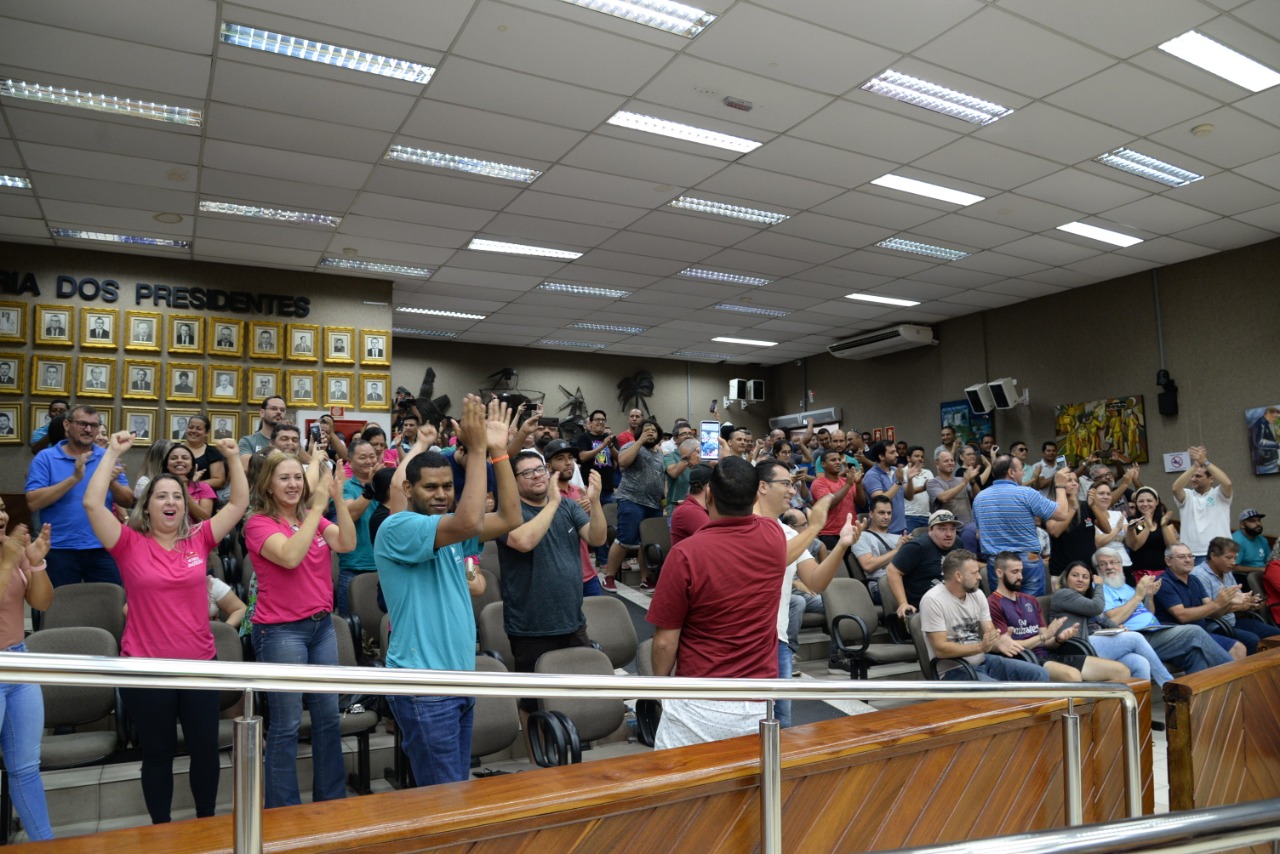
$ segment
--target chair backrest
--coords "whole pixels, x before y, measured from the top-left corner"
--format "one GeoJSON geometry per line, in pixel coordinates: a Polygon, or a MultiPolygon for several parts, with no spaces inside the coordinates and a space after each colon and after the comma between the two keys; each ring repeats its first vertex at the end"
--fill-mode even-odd
{"type": "Polygon", "coordinates": [[[479,596],[472,596],[471,601],[475,623],[479,626],[481,613],[485,607],[492,603],[501,602],[501,596],[500,583],[496,574],[482,567],[479,572],[485,579],[485,591],[479,596]]]}
{"type": "Polygon", "coordinates": [[[383,611],[377,606],[378,574],[376,570],[359,573],[353,579],[348,589],[348,606],[350,611],[360,618],[362,632],[366,643],[376,641],[383,611]]]}
{"type": "Polygon", "coordinates": [[[605,545],[611,545],[616,536],[617,528],[617,516],[618,510],[616,502],[603,505],[607,531],[606,541],[605,545]]]}
{"type": "MultiPolygon", "coordinates": [[[[865,585],[857,579],[836,576],[823,593],[824,604],[828,633],[833,632],[832,623],[838,615],[847,614],[860,618],[866,626],[869,635],[873,635],[879,626],[880,610],[875,606],[865,585]]],[[[847,643],[859,642],[856,625],[851,621],[842,621],[839,631],[843,640],[847,643]]]]}
{"type": "Polygon", "coordinates": [[[253,589],[252,585],[255,579],[255,573],[252,560],[247,551],[240,560],[240,569],[242,584],[246,595],[251,595],[253,589]]]}
{"type": "MultiPolygon", "coordinates": [[[[481,696],[477,697],[474,709],[471,754],[478,757],[499,753],[512,745],[519,736],[520,722],[516,697],[481,696]]],[[[509,670],[500,662],[490,656],[478,655],[475,660],[476,672],[505,673],[509,670]]]]}
{"type": "MultiPolygon", "coordinates": [[[[542,700],[542,706],[547,711],[557,711],[566,715],[575,725],[580,740],[585,742],[598,740],[615,732],[622,724],[626,707],[622,700],[564,697],[553,697],[542,700]]],[[[535,672],[581,675],[613,675],[613,667],[606,654],[591,647],[574,647],[556,650],[543,654],[535,664],[535,672]]]]}
{"type": "Polygon", "coordinates": [[[586,628],[589,639],[600,644],[614,668],[623,668],[635,658],[638,642],[637,634],[626,605],[620,599],[610,596],[592,596],[583,598],[583,612],[586,618],[586,628]]]}
{"type": "Polygon", "coordinates": [[[915,647],[922,674],[926,680],[934,680],[938,678],[932,666],[930,653],[925,641],[919,613],[909,615],[907,619],[907,626],[913,643],[915,647]]]}
{"type": "MultiPolygon", "coordinates": [[[[210,624],[216,647],[217,660],[224,662],[243,662],[243,647],[238,629],[218,620],[213,620],[210,624]]],[[[242,690],[224,690],[220,694],[220,708],[224,710],[234,706],[243,695],[242,690]]]]}
{"type": "Polygon", "coordinates": [[[487,570],[493,574],[495,578],[501,579],[501,568],[500,564],[497,540],[488,540],[483,545],[480,557],[481,568],[487,570]]]}
{"type": "Polygon", "coordinates": [[[122,638],[125,618],[123,609],[125,602],[124,588],[119,585],[105,582],[96,582],[60,586],[55,592],[52,604],[44,613],[41,628],[97,627],[105,630],[112,635],[118,647],[122,638]]]}
{"type": "Polygon", "coordinates": [[[338,664],[342,666],[358,666],[355,644],[352,635],[352,628],[345,618],[335,613],[331,613],[330,616],[336,637],[338,664]]]}
{"type": "Polygon", "coordinates": [[[1041,626],[1047,626],[1051,621],[1050,617],[1052,612],[1051,604],[1052,594],[1048,593],[1037,596],[1041,619],[1041,626]]]}
{"type": "Polygon", "coordinates": [[[331,551],[331,580],[336,597],[337,587],[340,575],[339,553],[335,551],[331,551]]]}
{"type": "Polygon", "coordinates": [[[1255,612],[1258,618],[1270,624],[1275,625],[1271,610],[1263,583],[1264,570],[1253,570],[1246,573],[1246,584],[1249,591],[1261,599],[1264,604],[1255,612]]]}
{"type": "Polygon", "coordinates": [[[504,662],[513,669],[515,665],[514,658],[503,624],[504,611],[502,601],[497,601],[486,605],[482,610],[477,625],[479,648],[483,650],[494,650],[501,654],[504,662]]]}
{"type": "Polygon", "coordinates": [[[641,643],[637,648],[636,659],[637,674],[641,676],[654,676],[652,656],[653,639],[650,638],[641,643]]]}
{"type": "Polygon", "coordinates": [[[639,529],[642,551],[650,569],[659,569],[662,562],[671,550],[670,530],[668,517],[657,517],[642,520],[639,529]],[[658,546],[657,550],[660,554],[656,561],[649,559],[650,546],[658,546]]]}
{"type": "MultiPolygon", "coordinates": [[[[42,689],[45,711],[45,728],[80,726],[100,720],[111,714],[115,706],[115,688],[107,686],[44,685],[42,689]]],[[[25,642],[29,651],[48,654],[89,655],[112,657],[118,656],[118,643],[106,629],[90,626],[44,628],[28,636],[25,642]]]]}
{"type": "Polygon", "coordinates": [[[225,582],[227,582],[226,569],[221,556],[216,550],[210,552],[207,563],[207,573],[225,582]]]}

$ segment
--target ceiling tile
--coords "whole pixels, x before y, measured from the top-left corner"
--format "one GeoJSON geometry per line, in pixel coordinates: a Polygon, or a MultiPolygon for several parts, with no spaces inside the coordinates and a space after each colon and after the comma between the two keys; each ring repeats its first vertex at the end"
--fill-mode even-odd
{"type": "Polygon", "coordinates": [[[298,152],[248,145],[220,140],[208,140],[205,145],[202,160],[204,165],[210,168],[348,189],[358,189],[364,185],[373,168],[367,163],[306,154],[298,152]]]}
{"type": "Polygon", "coordinates": [[[1130,65],[1119,64],[1048,97],[1050,103],[1094,118],[1140,135],[1149,134],[1217,107],[1215,101],[1130,65]]]}
{"type": "Polygon", "coordinates": [[[861,248],[893,235],[896,229],[878,227],[811,212],[804,212],[795,215],[783,222],[769,228],[770,233],[793,235],[832,245],[850,248],[861,248]]]}
{"type": "Polygon", "coordinates": [[[1218,218],[1217,214],[1177,201],[1169,195],[1155,195],[1109,210],[1105,214],[1106,218],[1117,223],[1160,234],[1166,234],[1208,222],[1218,218]]]}
{"type": "Polygon", "coordinates": [[[1214,253],[1215,249],[1168,237],[1158,237],[1122,250],[1125,255],[1156,261],[1162,264],[1172,264],[1214,253]]]}
{"type": "Polygon", "coordinates": [[[878,196],[855,189],[814,208],[816,212],[898,230],[911,228],[942,216],[943,211],[878,196]]]}
{"type": "Polygon", "coordinates": [[[1178,189],[1176,198],[1180,201],[1227,216],[1233,215],[1280,202],[1280,190],[1261,185],[1235,174],[1227,172],[1211,176],[1190,185],[1178,189]]]}
{"type": "Polygon", "coordinates": [[[975,0],[953,0],[940,6],[930,0],[895,0],[889,3],[850,2],[846,0],[759,0],[759,5],[814,23],[826,28],[904,52],[917,48],[982,8],[984,4],[975,0]]]}
{"type": "Polygon", "coordinates": [[[816,264],[826,263],[847,253],[846,248],[811,241],[778,233],[771,229],[760,233],[738,244],[736,248],[816,264]]]}
{"type": "Polygon", "coordinates": [[[743,157],[739,162],[744,165],[830,184],[848,189],[859,186],[894,169],[894,163],[828,146],[789,137],[778,137],[743,157]]]}
{"type": "Polygon", "coordinates": [[[170,190],[104,180],[46,173],[33,173],[31,179],[41,199],[58,199],[113,206],[141,208],[157,211],[173,212],[188,216],[193,215],[196,209],[196,194],[191,190],[170,190]]]}
{"type": "Polygon", "coordinates": [[[186,164],[159,161],[151,159],[34,143],[23,143],[20,149],[31,173],[50,172],[88,178],[109,177],[115,181],[169,189],[195,189],[196,169],[186,164]]]}
{"type": "Polygon", "coordinates": [[[525,119],[499,115],[463,106],[425,99],[418,102],[401,129],[401,133],[421,140],[465,146],[550,162],[556,161],[584,137],[583,132],[525,119]]]}
{"type": "Polygon", "coordinates": [[[1095,275],[1101,278],[1115,278],[1143,271],[1159,265],[1155,262],[1124,256],[1114,253],[1106,253],[1072,263],[1068,268],[1095,275]]]}
{"type": "Polygon", "coordinates": [[[195,233],[197,237],[267,246],[283,246],[295,249],[307,249],[313,252],[313,265],[319,259],[315,256],[326,247],[333,233],[331,229],[324,228],[278,225],[266,222],[247,220],[243,218],[219,217],[212,215],[200,215],[196,221],[195,233]]]}
{"type": "Polygon", "coordinates": [[[1020,297],[1024,299],[1032,299],[1060,292],[1065,288],[1049,284],[1023,279],[1005,279],[1000,282],[985,286],[979,290],[986,292],[1004,294],[1020,297]]]}
{"type": "Polygon", "coordinates": [[[1032,199],[1013,193],[1004,193],[965,208],[964,215],[1000,224],[1032,231],[1044,231],[1077,219],[1077,214],[1072,210],[1032,199]]]}
{"type": "Polygon", "coordinates": [[[213,260],[241,264],[249,263],[298,268],[308,268],[314,266],[319,257],[317,252],[305,249],[298,249],[267,245],[247,244],[236,241],[226,241],[199,236],[193,244],[192,253],[197,260],[213,260]]]}
{"type": "Polygon", "coordinates": [[[699,193],[719,194],[764,205],[798,210],[810,208],[836,196],[842,192],[840,188],[829,184],[823,184],[733,163],[699,184],[695,190],[699,193]]]}
{"type": "Polygon", "coordinates": [[[1002,253],[1055,266],[1062,265],[1098,254],[1101,249],[1088,249],[1042,235],[1033,235],[1000,247],[1002,253]]]}
{"type": "Polygon", "coordinates": [[[1035,102],[1009,116],[976,130],[973,137],[1066,164],[1073,164],[1112,150],[1131,141],[1133,134],[1041,102],[1035,102]]]}
{"type": "Polygon", "coordinates": [[[649,145],[593,134],[584,139],[562,158],[561,162],[565,165],[657,183],[685,187],[693,186],[726,167],[724,161],[675,151],[654,145],[649,145]]]}
{"type": "Polygon", "coordinates": [[[959,138],[959,134],[933,127],[926,123],[901,117],[885,111],[845,101],[837,101],[792,129],[791,134],[797,137],[894,162],[910,162],[959,138]]]}
{"type": "Polygon", "coordinates": [[[735,223],[706,216],[692,216],[679,209],[666,207],[647,213],[632,224],[631,229],[638,232],[692,240],[722,246],[730,246],[758,233],[760,229],[756,226],[735,223]]]}
{"type": "Polygon", "coordinates": [[[992,251],[982,251],[950,263],[955,266],[966,269],[971,269],[1011,277],[1023,276],[1036,271],[1045,269],[1045,264],[1015,257],[992,251]]]}
{"type": "Polygon", "coordinates": [[[338,233],[359,235],[399,242],[414,242],[432,246],[448,248],[460,248],[466,245],[475,233],[474,232],[381,219],[350,214],[343,218],[338,233]]]}
{"type": "Polygon", "coordinates": [[[612,175],[561,165],[557,165],[548,170],[537,182],[537,189],[542,192],[591,199],[599,201],[645,208],[651,208],[663,205],[680,195],[680,188],[612,175]]]}
{"type": "Polygon", "coordinates": [[[936,261],[922,259],[918,256],[896,253],[886,250],[872,250],[857,250],[832,262],[829,265],[841,269],[848,269],[880,276],[899,277],[921,272],[935,266],[936,261]]]}
{"type": "Polygon", "coordinates": [[[349,212],[375,218],[454,228],[480,230],[494,218],[493,212],[479,209],[416,200],[367,192],[362,192],[351,207],[349,212]]]}
{"type": "Polygon", "coordinates": [[[584,247],[597,246],[615,234],[616,230],[611,228],[559,221],[543,217],[524,216],[510,213],[502,213],[494,217],[484,229],[485,235],[493,238],[544,245],[584,247]]]}
{"type": "Polygon", "coordinates": [[[237,5],[271,12],[295,18],[302,22],[314,22],[413,44],[422,44],[437,50],[447,50],[474,4],[474,0],[433,0],[430,15],[424,15],[417,0],[385,0],[370,6],[354,5],[343,0],[239,0],[237,5]]]}
{"type": "Polygon", "coordinates": [[[912,228],[916,233],[951,243],[978,248],[992,248],[1027,236],[1028,232],[1019,229],[987,222],[958,213],[943,216],[912,228]]]}
{"type": "Polygon", "coordinates": [[[199,161],[200,138],[196,131],[179,126],[163,127],[147,121],[144,126],[136,121],[86,111],[56,112],[15,108],[11,103],[4,110],[15,136],[27,143],[43,143],[135,157],[142,157],[193,165],[199,161]]]}
{"type": "Polygon", "coordinates": [[[1057,163],[971,138],[964,138],[915,161],[912,165],[919,168],[1005,190],[1011,189],[1057,171],[1061,168],[1057,163]]]}
{"type": "Polygon", "coordinates": [[[1238,215],[1236,219],[1243,221],[1267,230],[1280,233],[1280,203],[1238,215]]]}
{"type": "Polygon", "coordinates": [[[55,26],[68,27],[84,32],[191,53],[207,53],[210,45],[208,34],[216,21],[216,7],[205,0],[119,0],[110,4],[85,4],[72,0],[9,0],[5,5],[5,14],[11,17],[55,26]]]}
{"type": "Polygon", "coordinates": [[[356,196],[356,191],[296,181],[205,168],[200,171],[200,186],[203,195],[291,209],[339,212],[346,211],[356,196]]]}
{"type": "Polygon", "coordinates": [[[622,232],[601,243],[601,248],[616,251],[696,263],[720,250],[718,246],[665,237],[627,232],[622,232]]]}
{"type": "Polygon", "coordinates": [[[1171,236],[1181,240],[1218,250],[1231,249],[1275,238],[1276,233],[1232,219],[1226,218],[1175,233],[1171,236]]]}
{"type": "Polygon", "coordinates": [[[340,115],[345,124],[381,131],[393,131],[400,127],[414,103],[413,96],[304,74],[301,69],[288,71],[219,59],[209,97],[214,101],[324,121],[340,115]]]}
{"type": "Polygon", "coordinates": [[[207,137],[276,149],[296,151],[348,160],[376,161],[386,154],[392,140],[391,132],[359,128],[327,121],[290,116],[214,102],[209,108],[207,137]]]}
{"type": "MultiPolygon", "coordinates": [[[[1280,147],[1280,129],[1234,108],[1225,107],[1202,115],[1151,136],[1158,142],[1224,168],[1237,167],[1274,154],[1280,147]],[[1191,132],[1193,128],[1202,128],[1211,124],[1213,131],[1200,135],[1191,132]]],[[[1280,121],[1280,113],[1270,117],[1273,122],[1280,121]]]]}
{"type": "MultiPolygon", "coordinates": [[[[153,213],[159,212],[66,201],[44,200],[42,204],[45,217],[51,221],[55,220],[98,225],[100,230],[133,234],[143,232],[188,238],[193,232],[194,219],[186,216],[181,223],[173,224],[160,223],[153,218],[153,213]]],[[[39,215],[35,214],[20,214],[15,211],[5,211],[11,215],[39,215]]]]}
{"type": "Polygon", "coordinates": [[[1066,169],[1017,188],[1019,194],[1086,213],[1095,213],[1148,197],[1143,191],[1075,169],[1066,169]]]}
{"type": "Polygon", "coordinates": [[[1077,0],[1069,4],[1054,3],[1049,0],[1000,0],[1001,7],[1112,55],[1123,58],[1172,38],[1212,18],[1216,13],[1195,0],[1132,0],[1119,4],[1104,0],[1077,0]],[[1097,26],[1098,21],[1105,21],[1105,26],[1097,26]]]}
{"type": "Polygon", "coordinates": [[[544,216],[558,220],[618,228],[625,227],[646,214],[646,209],[527,190],[506,206],[506,212],[536,216],[544,216]]]}

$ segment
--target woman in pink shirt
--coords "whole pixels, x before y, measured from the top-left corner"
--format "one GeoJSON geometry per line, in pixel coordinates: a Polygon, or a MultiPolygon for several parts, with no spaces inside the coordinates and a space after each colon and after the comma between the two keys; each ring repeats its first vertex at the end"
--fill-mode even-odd
{"type": "MultiPolygon", "coordinates": [[[[244,527],[246,547],[252,559],[258,589],[253,619],[253,644],[259,662],[337,665],[336,637],[330,616],[334,606],[332,554],[353,551],[357,534],[343,497],[342,475],[331,475],[327,465],[312,465],[305,471],[296,456],[276,451],[267,456],[254,480],[253,511],[244,527]],[[331,499],[336,507],[337,525],[322,517],[331,499]]],[[[270,713],[265,756],[266,807],[300,804],[301,799],[296,770],[297,746],[303,703],[302,693],[270,692],[267,696],[270,713]]],[[[316,802],[345,797],[345,771],[341,748],[337,694],[306,694],[312,724],[313,798],[316,802]]]]}
{"type": "Polygon", "coordinates": [[[216,496],[212,488],[199,479],[202,473],[195,470],[195,459],[191,450],[184,445],[174,444],[167,453],[164,462],[164,471],[174,476],[186,488],[186,505],[190,524],[211,518],[216,496]]]}
{"type": "MultiPolygon", "coordinates": [[[[186,485],[177,477],[165,472],[148,482],[124,525],[104,505],[112,472],[120,457],[133,445],[134,437],[125,431],[112,435],[103,458],[86,488],[83,501],[92,530],[118,564],[130,605],[121,646],[122,657],[215,660],[215,642],[209,625],[206,574],[208,555],[244,515],[248,502],[248,487],[241,466],[230,466],[230,501],[209,520],[192,525],[188,517],[186,485]]],[[[173,766],[179,721],[190,758],[189,780],[198,817],[214,815],[219,777],[218,739],[219,697],[218,691],[163,688],[121,688],[121,693],[137,731],[142,754],[141,784],[150,817],[155,824],[169,822],[173,785],[173,766]]],[[[234,439],[221,439],[216,445],[228,459],[239,453],[234,439]]]]}

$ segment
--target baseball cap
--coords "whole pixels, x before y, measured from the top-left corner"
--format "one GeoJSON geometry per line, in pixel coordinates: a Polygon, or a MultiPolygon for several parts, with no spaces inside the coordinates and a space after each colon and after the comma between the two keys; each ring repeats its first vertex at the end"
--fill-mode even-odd
{"type": "Polygon", "coordinates": [[[1239,520],[1241,522],[1254,518],[1265,518],[1265,514],[1262,513],[1255,509],[1250,508],[1244,510],[1240,513],[1239,520]]]}
{"type": "Polygon", "coordinates": [[[542,451],[547,461],[562,453],[576,453],[576,450],[571,443],[563,439],[555,439],[548,443],[542,451]]]}
{"type": "Polygon", "coordinates": [[[689,468],[689,483],[691,487],[697,485],[703,485],[709,482],[712,474],[712,467],[702,464],[689,468]]]}
{"type": "Polygon", "coordinates": [[[928,526],[931,528],[936,525],[945,524],[950,524],[958,526],[963,525],[952,512],[945,510],[937,510],[930,515],[928,521],[928,526]]]}

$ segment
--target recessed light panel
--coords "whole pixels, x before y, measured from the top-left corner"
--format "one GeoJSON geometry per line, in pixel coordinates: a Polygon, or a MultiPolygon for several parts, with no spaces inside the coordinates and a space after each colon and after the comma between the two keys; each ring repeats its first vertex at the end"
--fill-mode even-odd
{"type": "Polygon", "coordinates": [[[639,334],[645,332],[648,327],[640,326],[617,325],[586,322],[577,322],[572,324],[570,328],[582,330],[618,333],[625,334],[639,334]]]}
{"type": "Polygon", "coordinates": [[[200,127],[204,118],[201,110],[166,105],[135,99],[99,94],[40,84],[35,84],[8,79],[0,83],[0,95],[56,105],[91,110],[168,123],[180,124],[193,127],[200,127]]]}
{"type": "Polygon", "coordinates": [[[1280,83],[1280,73],[1196,31],[1192,30],[1160,45],[1159,49],[1234,83],[1253,92],[1260,92],[1280,83]]]}
{"type": "Polygon", "coordinates": [[[294,211],[231,203],[202,200],[199,204],[199,209],[204,212],[263,219],[309,225],[318,225],[336,228],[341,222],[341,217],[300,211],[294,211]]]}
{"type": "Polygon", "coordinates": [[[765,317],[776,318],[787,316],[790,312],[785,310],[728,303],[720,304],[713,306],[717,310],[748,314],[765,317]]]}
{"type": "Polygon", "coordinates": [[[1057,227],[1058,229],[1084,237],[1125,248],[1143,242],[1142,239],[1107,229],[1078,222],[1072,222],[1057,227]]]}
{"type": "Polygon", "coordinates": [[[282,34],[224,21],[221,26],[220,40],[227,44],[300,59],[405,81],[424,84],[431,80],[435,67],[308,39],[298,36],[282,34]]]}
{"type": "Polygon", "coordinates": [[[681,271],[678,275],[688,277],[723,283],[756,286],[763,286],[771,283],[772,279],[718,271],[702,268],[691,267],[681,271]]]}
{"type": "Polygon", "coordinates": [[[734,357],[729,354],[715,353],[711,352],[690,350],[680,350],[672,353],[673,356],[678,356],[688,358],[693,358],[723,361],[734,357]]]}
{"type": "Polygon", "coordinates": [[[983,125],[989,124],[1011,114],[1014,110],[992,102],[894,71],[889,69],[862,86],[864,90],[972,123],[983,125]]]}
{"type": "Polygon", "coordinates": [[[391,147],[385,157],[388,159],[412,163],[524,183],[530,183],[543,174],[538,170],[458,155],[398,145],[391,147]]]}
{"type": "Polygon", "coordinates": [[[680,208],[768,225],[776,224],[791,218],[784,214],[690,197],[683,196],[669,203],[673,207],[680,208]]]}
{"type": "Polygon", "coordinates": [[[693,38],[703,31],[717,16],[692,6],[665,0],[564,0],[572,4],[688,38],[693,38]]]}
{"type": "Polygon", "coordinates": [[[716,337],[711,340],[721,343],[727,343],[748,346],[769,347],[776,346],[778,342],[730,337],[716,337]]]}
{"type": "Polygon", "coordinates": [[[485,239],[473,238],[467,248],[471,250],[510,254],[573,260],[581,257],[583,253],[522,244],[497,241],[485,239]]]}
{"type": "Polygon", "coordinates": [[[394,334],[420,337],[443,338],[454,338],[458,336],[458,332],[414,328],[402,327],[391,327],[394,334]]]}
{"type": "Polygon", "coordinates": [[[1172,187],[1180,187],[1201,180],[1204,176],[1126,148],[1119,148],[1095,158],[1096,162],[1172,187]]]}
{"type": "Polygon", "coordinates": [[[391,274],[405,277],[426,279],[430,277],[433,271],[429,269],[409,266],[332,257],[324,257],[320,263],[321,267],[391,274]]]}
{"type": "Polygon", "coordinates": [[[549,281],[538,284],[537,289],[550,292],[607,299],[622,299],[630,295],[630,291],[549,281]]]}
{"type": "Polygon", "coordinates": [[[742,153],[753,151],[763,143],[752,140],[632,112],[620,111],[607,120],[608,124],[742,153]]]}
{"type": "Polygon", "coordinates": [[[97,232],[51,227],[49,230],[54,237],[120,243],[127,244],[188,249],[191,245],[190,241],[130,235],[97,232]]]}
{"type": "Polygon", "coordinates": [[[606,348],[605,344],[594,342],[578,341],[559,339],[541,339],[538,343],[542,345],[596,350],[606,348]]]}
{"type": "Polygon", "coordinates": [[[878,242],[876,246],[903,252],[925,256],[947,261],[957,260],[968,256],[971,253],[900,238],[891,238],[886,240],[878,242]]]}
{"type": "Polygon", "coordinates": [[[31,189],[31,183],[27,178],[19,176],[4,175],[0,174],[0,187],[20,189],[31,189]]]}
{"type": "Polygon", "coordinates": [[[983,200],[985,197],[893,174],[887,174],[871,181],[871,184],[959,205],[967,206],[983,200]]]}
{"type": "Polygon", "coordinates": [[[901,307],[909,307],[919,305],[920,302],[903,299],[887,297],[873,294],[859,293],[846,295],[845,298],[848,299],[901,307]]]}
{"type": "Polygon", "coordinates": [[[459,319],[478,320],[482,320],[486,319],[486,315],[433,309],[428,308],[400,305],[395,307],[395,312],[407,313],[431,315],[459,319]]]}

